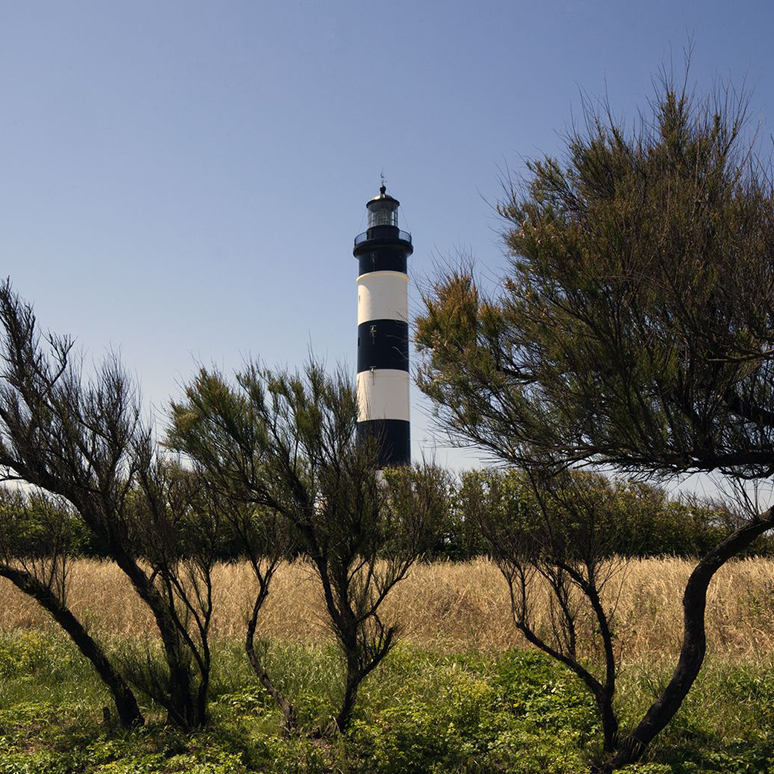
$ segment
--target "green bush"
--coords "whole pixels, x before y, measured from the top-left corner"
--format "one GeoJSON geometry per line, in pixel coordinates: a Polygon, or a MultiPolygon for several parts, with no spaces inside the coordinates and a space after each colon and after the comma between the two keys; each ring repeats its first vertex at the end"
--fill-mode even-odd
{"type": "Polygon", "coordinates": [[[583,745],[595,731],[594,711],[577,680],[541,655],[512,651],[495,664],[477,659],[454,659],[424,668],[417,676],[402,683],[389,706],[357,722],[354,737],[374,772],[410,774],[449,772],[484,772],[505,770],[530,774],[540,772],[562,774],[585,771],[587,767],[583,745]]]}

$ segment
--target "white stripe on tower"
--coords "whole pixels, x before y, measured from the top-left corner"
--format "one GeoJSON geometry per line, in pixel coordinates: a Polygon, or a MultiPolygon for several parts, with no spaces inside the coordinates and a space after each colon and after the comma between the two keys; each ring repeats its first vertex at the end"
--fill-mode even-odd
{"type": "Polygon", "coordinates": [[[376,271],[361,275],[357,278],[358,290],[358,325],[372,320],[387,319],[408,322],[408,285],[409,279],[407,273],[392,271],[376,271]]]}
{"type": "Polygon", "coordinates": [[[405,371],[390,369],[374,369],[357,374],[357,393],[359,405],[359,414],[358,421],[362,422],[366,421],[387,419],[392,420],[410,421],[409,386],[409,374],[405,371]]]}

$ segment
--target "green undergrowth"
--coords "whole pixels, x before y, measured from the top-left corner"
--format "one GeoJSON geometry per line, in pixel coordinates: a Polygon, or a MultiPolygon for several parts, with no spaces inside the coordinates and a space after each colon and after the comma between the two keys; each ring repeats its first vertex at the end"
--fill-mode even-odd
{"type": "MultiPolygon", "coordinates": [[[[103,710],[110,700],[90,668],[65,637],[54,632],[34,631],[0,636],[0,774],[134,774],[184,772],[196,774],[240,774],[250,772],[368,774],[420,774],[508,772],[519,774],[572,774],[588,771],[590,759],[599,755],[600,733],[595,711],[583,686],[566,670],[538,653],[515,651],[497,655],[473,654],[447,656],[400,646],[364,684],[352,729],[346,736],[325,743],[302,736],[286,740],[279,732],[279,714],[252,674],[238,642],[216,642],[210,725],[206,730],[187,735],[164,724],[159,709],[146,701],[142,709],[149,722],[141,729],[128,733],[105,721],[103,710]]],[[[709,661],[687,703],[642,764],[625,770],[634,774],[661,774],[774,772],[774,673],[773,664],[709,661]]],[[[263,649],[266,664],[282,689],[296,702],[303,728],[325,727],[334,711],[341,682],[340,665],[334,649],[273,644],[263,649]]],[[[669,677],[670,664],[632,664],[621,672],[619,708],[625,727],[637,718],[669,677]]],[[[118,642],[109,645],[115,656],[124,658],[137,646],[118,642]]]]}

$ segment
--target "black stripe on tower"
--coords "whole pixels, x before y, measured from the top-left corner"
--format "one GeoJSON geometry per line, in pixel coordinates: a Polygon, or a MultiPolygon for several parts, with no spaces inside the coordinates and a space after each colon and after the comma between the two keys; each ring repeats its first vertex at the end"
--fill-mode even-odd
{"type": "Polygon", "coordinates": [[[357,437],[359,441],[372,438],[378,439],[379,449],[377,467],[381,469],[385,467],[404,465],[410,464],[410,422],[404,420],[388,419],[378,419],[359,422],[357,426],[357,437]]]}
{"type": "Polygon", "coordinates": [[[357,369],[358,373],[373,369],[388,369],[409,371],[409,342],[408,323],[404,321],[383,319],[378,319],[361,323],[358,327],[358,358],[357,369]]]}
{"type": "Polygon", "coordinates": [[[391,249],[384,247],[380,249],[358,254],[359,268],[359,275],[365,274],[378,271],[394,271],[407,273],[407,253],[405,248],[397,249],[391,249]]]}

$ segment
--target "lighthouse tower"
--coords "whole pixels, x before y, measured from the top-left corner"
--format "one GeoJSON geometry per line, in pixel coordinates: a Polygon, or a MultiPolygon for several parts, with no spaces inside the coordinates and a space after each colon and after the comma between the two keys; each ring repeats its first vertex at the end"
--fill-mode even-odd
{"type": "Polygon", "coordinates": [[[358,324],[357,391],[359,407],[358,437],[373,436],[380,438],[378,468],[410,464],[409,370],[408,295],[407,259],[413,252],[411,234],[398,229],[399,201],[386,193],[386,187],[382,184],[379,195],[367,202],[368,229],[355,238],[353,254],[358,260],[358,324]]]}

